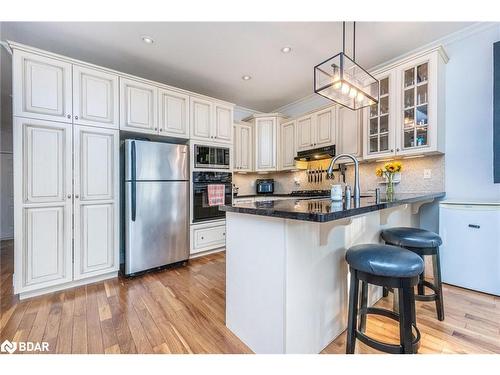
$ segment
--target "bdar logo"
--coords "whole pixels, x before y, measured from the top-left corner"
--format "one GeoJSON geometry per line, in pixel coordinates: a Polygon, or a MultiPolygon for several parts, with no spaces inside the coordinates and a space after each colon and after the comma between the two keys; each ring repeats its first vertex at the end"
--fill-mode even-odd
{"type": "Polygon", "coordinates": [[[0,346],[0,351],[3,352],[7,352],[11,354],[16,351],[17,347],[17,344],[14,342],[10,342],[9,340],[5,340],[0,346]]]}

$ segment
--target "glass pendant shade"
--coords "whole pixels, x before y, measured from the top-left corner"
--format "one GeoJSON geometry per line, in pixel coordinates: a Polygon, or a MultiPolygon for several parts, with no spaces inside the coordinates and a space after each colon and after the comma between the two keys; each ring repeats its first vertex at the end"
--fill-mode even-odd
{"type": "Polygon", "coordinates": [[[379,81],[372,76],[352,59],[343,52],[340,53],[319,64],[314,67],[314,84],[316,93],[352,110],[356,110],[378,103],[379,97],[379,81]]]}

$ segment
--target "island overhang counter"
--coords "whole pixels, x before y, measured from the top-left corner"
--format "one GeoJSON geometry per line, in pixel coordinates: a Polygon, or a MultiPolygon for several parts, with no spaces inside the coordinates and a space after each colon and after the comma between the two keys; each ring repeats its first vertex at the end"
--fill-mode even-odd
{"type": "MultiPolygon", "coordinates": [[[[400,194],[376,201],[375,197],[365,196],[358,203],[334,202],[329,199],[292,199],[222,206],[221,210],[226,211],[226,326],[256,353],[318,353],[346,329],[348,278],[348,268],[344,258],[346,249],[355,244],[380,242],[379,234],[382,229],[397,226],[419,226],[418,214],[420,206],[444,197],[445,192],[400,194]]],[[[376,302],[382,295],[380,287],[370,288],[370,304],[376,302]]]]}

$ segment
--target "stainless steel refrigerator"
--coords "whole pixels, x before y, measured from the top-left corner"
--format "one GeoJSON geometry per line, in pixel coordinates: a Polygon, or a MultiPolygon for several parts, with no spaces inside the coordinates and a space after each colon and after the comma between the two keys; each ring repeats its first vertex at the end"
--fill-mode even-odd
{"type": "Polygon", "coordinates": [[[124,205],[124,264],[121,269],[125,275],[129,275],[170,264],[187,260],[189,256],[189,177],[188,146],[157,142],[127,139],[124,143],[124,205]]]}

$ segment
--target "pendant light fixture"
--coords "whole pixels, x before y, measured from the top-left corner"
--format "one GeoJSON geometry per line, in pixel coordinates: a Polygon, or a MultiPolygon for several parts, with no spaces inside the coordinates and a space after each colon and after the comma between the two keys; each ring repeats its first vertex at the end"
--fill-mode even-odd
{"type": "Polygon", "coordinates": [[[378,103],[379,97],[379,81],[372,76],[363,68],[355,62],[355,40],[356,22],[353,23],[353,53],[352,58],[346,55],[345,50],[345,22],[343,22],[343,45],[342,52],[322,62],[314,67],[314,92],[352,110],[355,110],[378,103]]]}

